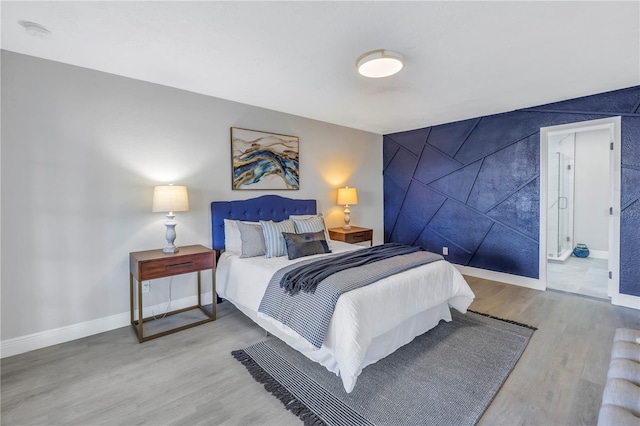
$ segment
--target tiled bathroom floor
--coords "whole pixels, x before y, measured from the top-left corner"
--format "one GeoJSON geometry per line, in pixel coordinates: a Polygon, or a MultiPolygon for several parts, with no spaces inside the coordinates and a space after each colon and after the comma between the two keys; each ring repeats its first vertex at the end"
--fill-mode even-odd
{"type": "Polygon", "coordinates": [[[554,262],[548,262],[547,267],[547,284],[548,288],[600,298],[608,298],[607,294],[608,286],[608,261],[604,259],[590,258],[579,258],[572,255],[564,263],[554,262]]]}

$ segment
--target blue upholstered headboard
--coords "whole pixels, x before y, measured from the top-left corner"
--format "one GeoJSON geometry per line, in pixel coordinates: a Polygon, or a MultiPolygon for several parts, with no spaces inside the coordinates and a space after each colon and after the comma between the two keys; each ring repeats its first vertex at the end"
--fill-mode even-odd
{"type": "Polygon", "coordinates": [[[214,250],[219,250],[224,249],[225,238],[224,231],[224,219],[251,221],[268,220],[279,221],[287,219],[291,215],[317,214],[316,200],[291,199],[275,195],[266,195],[259,197],[245,200],[227,201],[215,201],[211,203],[212,237],[212,246],[214,250]]]}

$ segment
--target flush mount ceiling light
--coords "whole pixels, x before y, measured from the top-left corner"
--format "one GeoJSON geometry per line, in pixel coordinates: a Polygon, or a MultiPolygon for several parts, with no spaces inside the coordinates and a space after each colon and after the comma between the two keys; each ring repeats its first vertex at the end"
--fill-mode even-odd
{"type": "Polygon", "coordinates": [[[39,24],[33,22],[21,20],[17,22],[26,29],[25,30],[29,35],[40,38],[48,38],[52,33],[45,27],[39,24]]]}
{"type": "Polygon", "coordinates": [[[387,77],[398,73],[404,66],[402,55],[396,52],[382,49],[378,49],[365,53],[358,58],[356,62],[356,66],[360,74],[366,77],[375,78],[387,77]]]}

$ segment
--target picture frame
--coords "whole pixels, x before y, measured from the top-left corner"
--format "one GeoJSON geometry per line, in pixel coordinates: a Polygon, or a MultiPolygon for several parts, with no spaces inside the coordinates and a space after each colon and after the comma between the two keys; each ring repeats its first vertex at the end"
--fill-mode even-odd
{"type": "Polygon", "coordinates": [[[232,190],[299,190],[299,137],[249,129],[231,127],[232,190]]]}

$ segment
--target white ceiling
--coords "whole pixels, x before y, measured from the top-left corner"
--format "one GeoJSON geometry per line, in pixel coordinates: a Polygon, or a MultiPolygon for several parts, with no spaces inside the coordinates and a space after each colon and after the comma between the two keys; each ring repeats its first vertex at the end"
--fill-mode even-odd
{"type": "Polygon", "coordinates": [[[640,84],[640,9],[638,1],[541,2],[380,2],[374,1],[344,2],[1,2],[3,49],[173,87],[382,134],[428,126],[632,86],[640,84]],[[404,71],[385,79],[368,79],[357,74],[354,61],[364,52],[381,48],[402,52],[407,62],[404,71]],[[49,39],[30,37],[16,21],[32,21],[43,25],[53,32],[49,39]]]}

